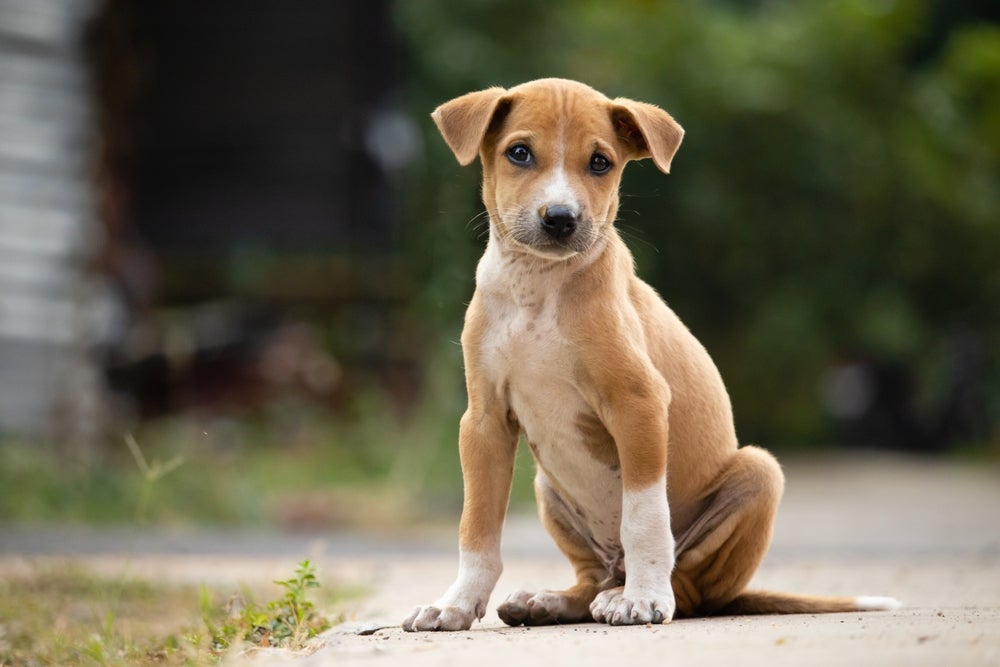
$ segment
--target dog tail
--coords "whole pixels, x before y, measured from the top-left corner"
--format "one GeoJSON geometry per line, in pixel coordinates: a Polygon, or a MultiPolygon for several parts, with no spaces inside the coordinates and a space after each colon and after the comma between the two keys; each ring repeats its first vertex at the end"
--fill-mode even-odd
{"type": "Polygon", "coordinates": [[[817,596],[765,591],[745,591],[730,602],[714,612],[715,616],[735,615],[808,614],[846,612],[894,610],[902,606],[898,600],[890,597],[868,596],[817,596]]]}

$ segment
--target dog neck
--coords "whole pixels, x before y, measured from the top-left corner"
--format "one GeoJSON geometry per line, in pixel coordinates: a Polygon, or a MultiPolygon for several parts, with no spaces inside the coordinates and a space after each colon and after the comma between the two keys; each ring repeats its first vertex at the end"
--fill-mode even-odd
{"type": "Polygon", "coordinates": [[[617,263],[623,260],[631,266],[631,255],[615,230],[611,228],[604,233],[585,251],[564,259],[547,258],[517,246],[499,236],[491,226],[490,236],[476,273],[477,290],[494,297],[509,301],[522,308],[541,308],[550,297],[559,294],[565,286],[578,282],[585,275],[603,273],[601,266],[617,263]]]}

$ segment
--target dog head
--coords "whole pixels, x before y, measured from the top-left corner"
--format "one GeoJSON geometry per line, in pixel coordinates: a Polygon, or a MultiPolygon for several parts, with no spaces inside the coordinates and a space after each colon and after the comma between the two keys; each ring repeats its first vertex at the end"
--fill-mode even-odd
{"type": "Polygon", "coordinates": [[[658,168],[667,173],[684,132],[668,113],[652,105],[621,98],[612,100],[584,84],[562,79],[542,79],[507,89],[496,87],[464,95],[439,106],[431,115],[461,165],[469,165],[479,154],[483,171],[483,198],[497,239],[514,249],[550,259],[565,259],[589,250],[613,224],[618,209],[618,189],[625,162],[651,157],[658,168]]]}

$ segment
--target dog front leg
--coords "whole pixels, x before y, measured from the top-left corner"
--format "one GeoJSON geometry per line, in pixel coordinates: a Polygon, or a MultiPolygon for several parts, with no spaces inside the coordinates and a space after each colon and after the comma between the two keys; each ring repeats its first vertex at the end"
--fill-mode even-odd
{"type": "Polygon", "coordinates": [[[671,532],[665,480],[662,478],[644,489],[624,491],[621,536],[624,553],[626,577],[625,586],[606,590],[598,594],[590,608],[595,620],[613,625],[624,625],[669,622],[674,615],[676,604],[671,584],[671,575],[674,565],[674,539],[671,532]]]}
{"type": "MultiPolygon", "coordinates": [[[[656,403],[647,409],[641,409],[642,402],[626,399],[617,410],[609,411],[609,429],[618,443],[623,485],[622,516],[620,534],[624,554],[625,586],[607,590],[597,595],[590,608],[595,620],[615,625],[624,625],[669,622],[675,613],[676,604],[671,582],[671,575],[675,562],[675,541],[672,533],[666,489],[667,439],[666,405],[656,403]]],[[[655,395],[670,396],[665,387],[655,395]]]]}
{"type": "Polygon", "coordinates": [[[458,575],[444,595],[431,605],[416,607],[402,624],[405,631],[468,630],[475,620],[484,617],[490,596],[502,571],[500,546],[502,528],[510,493],[517,440],[517,427],[504,417],[477,414],[471,408],[461,420],[459,442],[464,485],[464,499],[460,530],[460,554],[458,575]]]}

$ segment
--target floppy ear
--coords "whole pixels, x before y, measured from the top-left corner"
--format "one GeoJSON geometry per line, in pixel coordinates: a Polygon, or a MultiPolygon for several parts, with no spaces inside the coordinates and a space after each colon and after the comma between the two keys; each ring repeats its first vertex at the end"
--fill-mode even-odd
{"type": "Polygon", "coordinates": [[[500,101],[507,91],[500,87],[492,87],[485,90],[469,93],[444,103],[436,108],[431,115],[439,130],[461,165],[468,165],[476,158],[488,128],[500,101]]]}
{"type": "Polygon", "coordinates": [[[624,98],[616,98],[612,103],[611,115],[615,129],[622,141],[631,146],[634,152],[629,159],[640,159],[651,157],[658,168],[665,173],[669,173],[671,161],[679,146],[684,134],[682,127],[665,111],[653,105],[624,98]]]}

